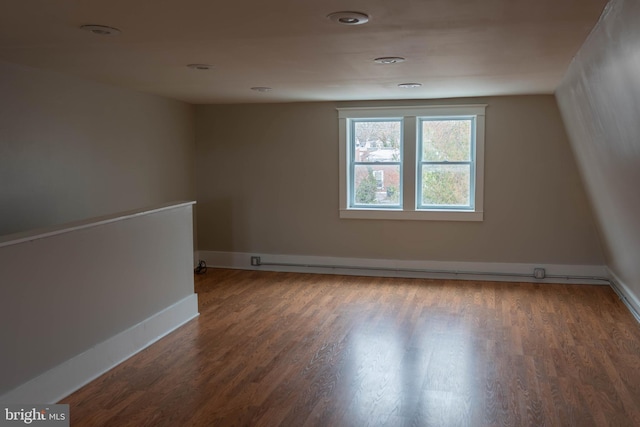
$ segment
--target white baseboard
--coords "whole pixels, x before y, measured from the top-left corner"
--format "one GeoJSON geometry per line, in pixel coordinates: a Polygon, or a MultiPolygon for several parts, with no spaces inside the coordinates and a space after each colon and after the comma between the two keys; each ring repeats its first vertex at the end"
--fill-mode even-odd
{"type": "Polygon", "coordinates": [[[607,281],[591,279],[594,278],[608,278],[607,268],[602,265],[569,265],[547,264],[463,262],[353,258],[272,254],[208,251],[199,251],[199,257],[205,261],[209,267],[255,270],[349,275],[391,277],[424,278],[471,280],[509,281],[543,283],[571,283],[609,285],[607,281]],[[532,277],[518,277],[523,274],[531,275],[534,268],[545,268],[547,276],[562,276],[539,280],[532,277]],[[251,266],[251,256],[259,256],[262,263],[290,264],[288,265],[269,265],[251,266]],[[474,272],[483,273],[477,275],[459,274],[463,272],[474,272]],[[433,270],[431,271],[414,271],[416,270],[433,270]]]}
{"type": "Polygon", "coordinates": [[[608,273],[611,279],[611,285],[614,290],[618,295],[629,310],[634,316],[639,323],[640,321],[640,301],[637,297],[624,282],[620,279],[618,275],[610,269],[608,269],[608,273]]]}
{"type": "Polygon", "coordinates": [[[0,397],[0,403],[55,403],[155,342],[192,319],[198,316],[197,294],[192,294],[137,324],[57,366],[9,392],[0,397]]]}

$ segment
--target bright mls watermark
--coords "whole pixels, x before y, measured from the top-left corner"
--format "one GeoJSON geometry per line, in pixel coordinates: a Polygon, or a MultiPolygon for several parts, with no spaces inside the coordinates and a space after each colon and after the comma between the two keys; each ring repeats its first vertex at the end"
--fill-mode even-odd
{"type": "Polygon", "coordinates": [[[1,412],[0,415],[0,427],[32,425],[46,427],[50,426],[61,427],[69,427],[69,405],[65,404],[38,405],[28,404],[13,404],[9,405],[0,405],[1,412]]]}

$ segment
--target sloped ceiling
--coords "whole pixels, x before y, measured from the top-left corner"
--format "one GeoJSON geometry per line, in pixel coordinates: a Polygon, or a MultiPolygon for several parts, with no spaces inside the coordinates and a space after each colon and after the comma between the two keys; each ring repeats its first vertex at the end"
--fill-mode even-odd
{"type": "Polygon", "coordinates": [[[0,0],[0,60],[56,71],[96,81],[193,103],[219,103],[431,98],[493,95],[553,93],[570,63],[602,12],[605,0],[258,0],[217,1],[213,0],[0,0]],[[360,11],[371,16],[368,24],[342,27],[326,18],[329,13],[343,10],[360,11]],[[101,24],[121,29],[122,33],[115,36],[98,36],[79,29],[82,24],[101,24]],[[382,56],[403,56],[406,62],[388,65],[375,64],[372,59],[382,56]],[[213,64],[214,68],[208,71],[191,70],[185,66],[191,63],[213,64]],[[396,86],[404,82],[420,82],[423,86],[416,89],[401,89],[396,86]],[[267,86],[274,89],[262,94],[249,89],[255,86],[267,86]]]}

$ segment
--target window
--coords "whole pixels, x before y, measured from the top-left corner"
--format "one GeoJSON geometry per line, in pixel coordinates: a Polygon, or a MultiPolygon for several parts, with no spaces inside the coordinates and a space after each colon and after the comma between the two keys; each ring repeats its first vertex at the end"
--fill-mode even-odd
{"type": "Polygon", "coordinates": [[[473,158],[475,117],[464,117],[436,118],[418,118],[418,151],[419,155],[418,166],[418,209],[459,209],[470,210],[474,208],[474,198],[471,193],[474,180],[472,180],[474,165],[473,158]]]}
{"type": "Polygon", "coordinates": [[[484,117],[486,105],[461,105],[457,106],[438,106],[371,108],[339,108],[340,142],[340,218],[397,219],[482,221],[483,216],[484,117]]]}
{"type": "Polygon", "coordinates": [[[353,183],[352,187],[350,205],[354,207],[369,208],[400,208],[399,182],[402,170],[401,163],[402,119],[372,119],[358,120],[350,120],[350,130],[348,134],[352,135],[350,147],[350,163],[349,174],[353,183]],[[385,189],[385,174],[389,187],[385,189]]]}

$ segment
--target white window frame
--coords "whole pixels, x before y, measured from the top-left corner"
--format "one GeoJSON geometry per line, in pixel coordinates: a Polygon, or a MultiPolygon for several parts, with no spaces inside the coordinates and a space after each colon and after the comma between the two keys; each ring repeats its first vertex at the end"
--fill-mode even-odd
{"type": "Polygon", "coordinates": [[[338,108],[339,126],[339,146],[340,218],[352,219],[419,220],[461,221],[483,221],[485,122],[486,104],[469,105],[384,107],[338,108]],[[475,149],[472,149],[473,172],[472,189],[472,209],[427,209],[418,207],[419,157],[419,118],[439,118],[471,117],[475,118],[475,149]],[[384,119],[387,118],[403,118],[401,161],[402,182],[400,207],[387,208],[383,206],[367,207],[350,207],[350,190],[351,186],[349,170],[351,162],[351,149],[349,141],[350,124],[352,119],[384,119]]]}

